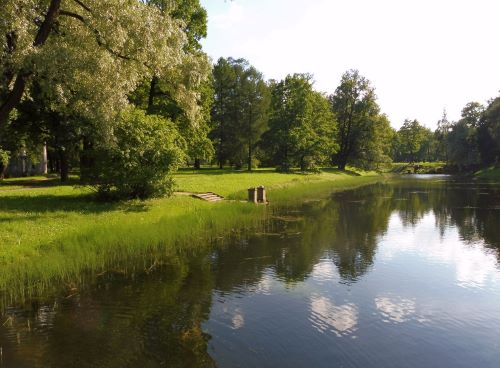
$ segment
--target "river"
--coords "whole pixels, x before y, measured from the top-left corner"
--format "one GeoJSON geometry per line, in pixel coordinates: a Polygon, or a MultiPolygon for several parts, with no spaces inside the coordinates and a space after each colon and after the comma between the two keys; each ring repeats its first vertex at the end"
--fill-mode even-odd
{"type": "Polygon", "coordinates": [[[93,279],[88,287],[75,294],[10,306],[0,320],[0,367],[237,367],[500,367],[500,187],[445,177],[411,176],[385,184],[379,184],[333,195],[327,200],[309,201],[300,206],[277,211],[261,229],[218,242],[199,250],[180,253],[177,258],[132,274],[111,272],[93,279]]]}

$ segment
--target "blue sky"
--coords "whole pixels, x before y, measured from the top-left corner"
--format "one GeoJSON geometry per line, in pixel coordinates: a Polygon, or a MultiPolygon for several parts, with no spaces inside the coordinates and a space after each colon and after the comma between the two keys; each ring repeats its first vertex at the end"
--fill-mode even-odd
{"type": "Polygon", "coordinates": [[[264,73],[266,78],[280,79],[290,73],[305,72],[315,75],[315,89],[330,93],[334,91],[343,72],[352,68],[359,69],[375,86],[381,107],[396,128],[407,118],[416,119],[433,129],[446,107],[450,120],[458,119],[462,108],[469,100],[485,103],[488,98],[498,97],[500,91],[500,41],[500,0],[342,0],[201,0],[209,15],[209,36],[204,42],[205,51],[215,60],[222,56],[243,57],[264,73]]]}

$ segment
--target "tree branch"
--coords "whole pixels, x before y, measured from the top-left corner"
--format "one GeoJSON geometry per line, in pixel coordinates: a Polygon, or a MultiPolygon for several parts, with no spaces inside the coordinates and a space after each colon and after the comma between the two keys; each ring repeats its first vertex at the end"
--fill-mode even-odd
{"type": "MultiPolygon", "coordinates": [[[[32,75],[32,71],[18,73],[13,88],[8,94],[5,101],[0,104],[0,126],[6,123],[12,110],[18,105],[25,91],[28,78],[32,75]]],[[[34,47],[42,46],[48,38],[55,22],[58,16],[62,0],[51,0],[45,18],[38,31],[35,37],[33,44],[34,47]]]]}
{"type": "Polygon", "coordinates": [[[73,12],[61,10],[59,15],[71,17],[79,21],[87,27],[96,37],[96,41],[99,46],[104,48],[107,51],[116,57],[124,60],[131,61],[138,61],[130,57],[122,54],[114,50],[108,45],[106,43],[99,31],[96,29],[91,27],[83,16],[73,12]]]}
{"type": "Polygon", "coordinates": [[[92,14],[93,13],[91,9],[81,1],[79,0],[72,0],[75,2],[88,12],[92,14]]]}

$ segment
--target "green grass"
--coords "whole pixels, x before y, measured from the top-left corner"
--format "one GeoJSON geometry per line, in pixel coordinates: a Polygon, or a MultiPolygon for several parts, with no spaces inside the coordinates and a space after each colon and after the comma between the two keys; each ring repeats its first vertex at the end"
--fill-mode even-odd
{"type": "Polygon", "coordinates": [[[200,171],[186,170],[181,170],[176,176],[177,190],[184,192],[201,192],[212,191],[229,199],[247,199],[247,188],[263,185],[269,190],[269,194],[272,198],[274,192],[278,192],[282,189],[292,186],[301,185],[312,185],[322,183],[334,183],[348,181],[353,178],[376,176],[376,174],[372,172],[341,171],[333,169],[327,169],[323,170],[319,173],[303,173],[299,172],[285,173],[279,173],[272,169],[259,169],[252,172],[240,171],[242,172],[213,169],[205,169],[200,171]]]}
{"type": "MultiPolygon", "coordinates": [[[[0,184],[0,288],[4,298],[15,299],[39,294],[43,291],[59,288],[61,284],[78,284],[81,274],[88,271],[98,273],[126,263],[127,259],[145,259],[145,268],[155,253],[163,256],[204,246],[212,239],[240,229],[254,227],[266,218],[268,211],[267,206],[257,206],[237,201],[229,201],[221,203],[210,203],[182,196],[138,202],[102,203],[96,202],[90,189],[68,185],[57,185],[56,181],[37,178],[33,180],[10,180],[0,184]]],[[[308,198],[322,196],[335,190],[345,189],[378,181],[380,177],[372,173],[341,173],[334,170],[326,170],[318,174],[280,174],[270,170],[259,170],[252,173],[243,173],[214,170],[204,170],[198,173],[183,170],[176,175],[178,190],[192,192],[213,191],[232,199],[244,199],[249,186],[265,185],[268,189],[272,207],[297,203],[308,198]]]]}
{"type": "Polygon", "coordinates": [[[500,167],[490,167],[485,169],[484,169],[476,173],[475,174],[476,177],[480,179],[498,181],[500,181],[500,167]]]}

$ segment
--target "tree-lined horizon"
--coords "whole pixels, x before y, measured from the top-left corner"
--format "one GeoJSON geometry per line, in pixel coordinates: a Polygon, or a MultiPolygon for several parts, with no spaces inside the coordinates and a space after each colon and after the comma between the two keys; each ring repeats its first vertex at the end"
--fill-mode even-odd
{"type": "Polygon", "coordinates": [[[1,3],[0,120],[0,169],[4,173],[10,158],[26,152],[34,158],[44,144],[48,148],[51,170],[59,173],[63,181],[67,180],[71,168],[78,168],[83,183],[95,186],[103,196],[118,193],[126,197],[146,197],[168,193],[172,190],[170,174],[180,166],[189,165],[200,168],[202,163],[251,170],[258,166],[275,167],[282,172],[296,168],[305,171],[332,165],[344,171],[349,166],[376,170],[392,162],[443,161],[464,170],[498,163],[500,156],[500,97],[489,101],[486,106],[474,101],[466,105],[458,122],[450,122],[445,112],[434,132],[416,120],[406,120],[400,130],[395,130],[377,100],[374,85],[357,70],[346,70],[332,95],[316,91],[312,74],[296,73],[279,80],[265,80],[262,74],[246,60],[239,58],[221,58],[212,65],[199,42],[207,35],[207,14],[198,0],[111,0],[104,2],[93,0],[6,0],[1,3]]]}

